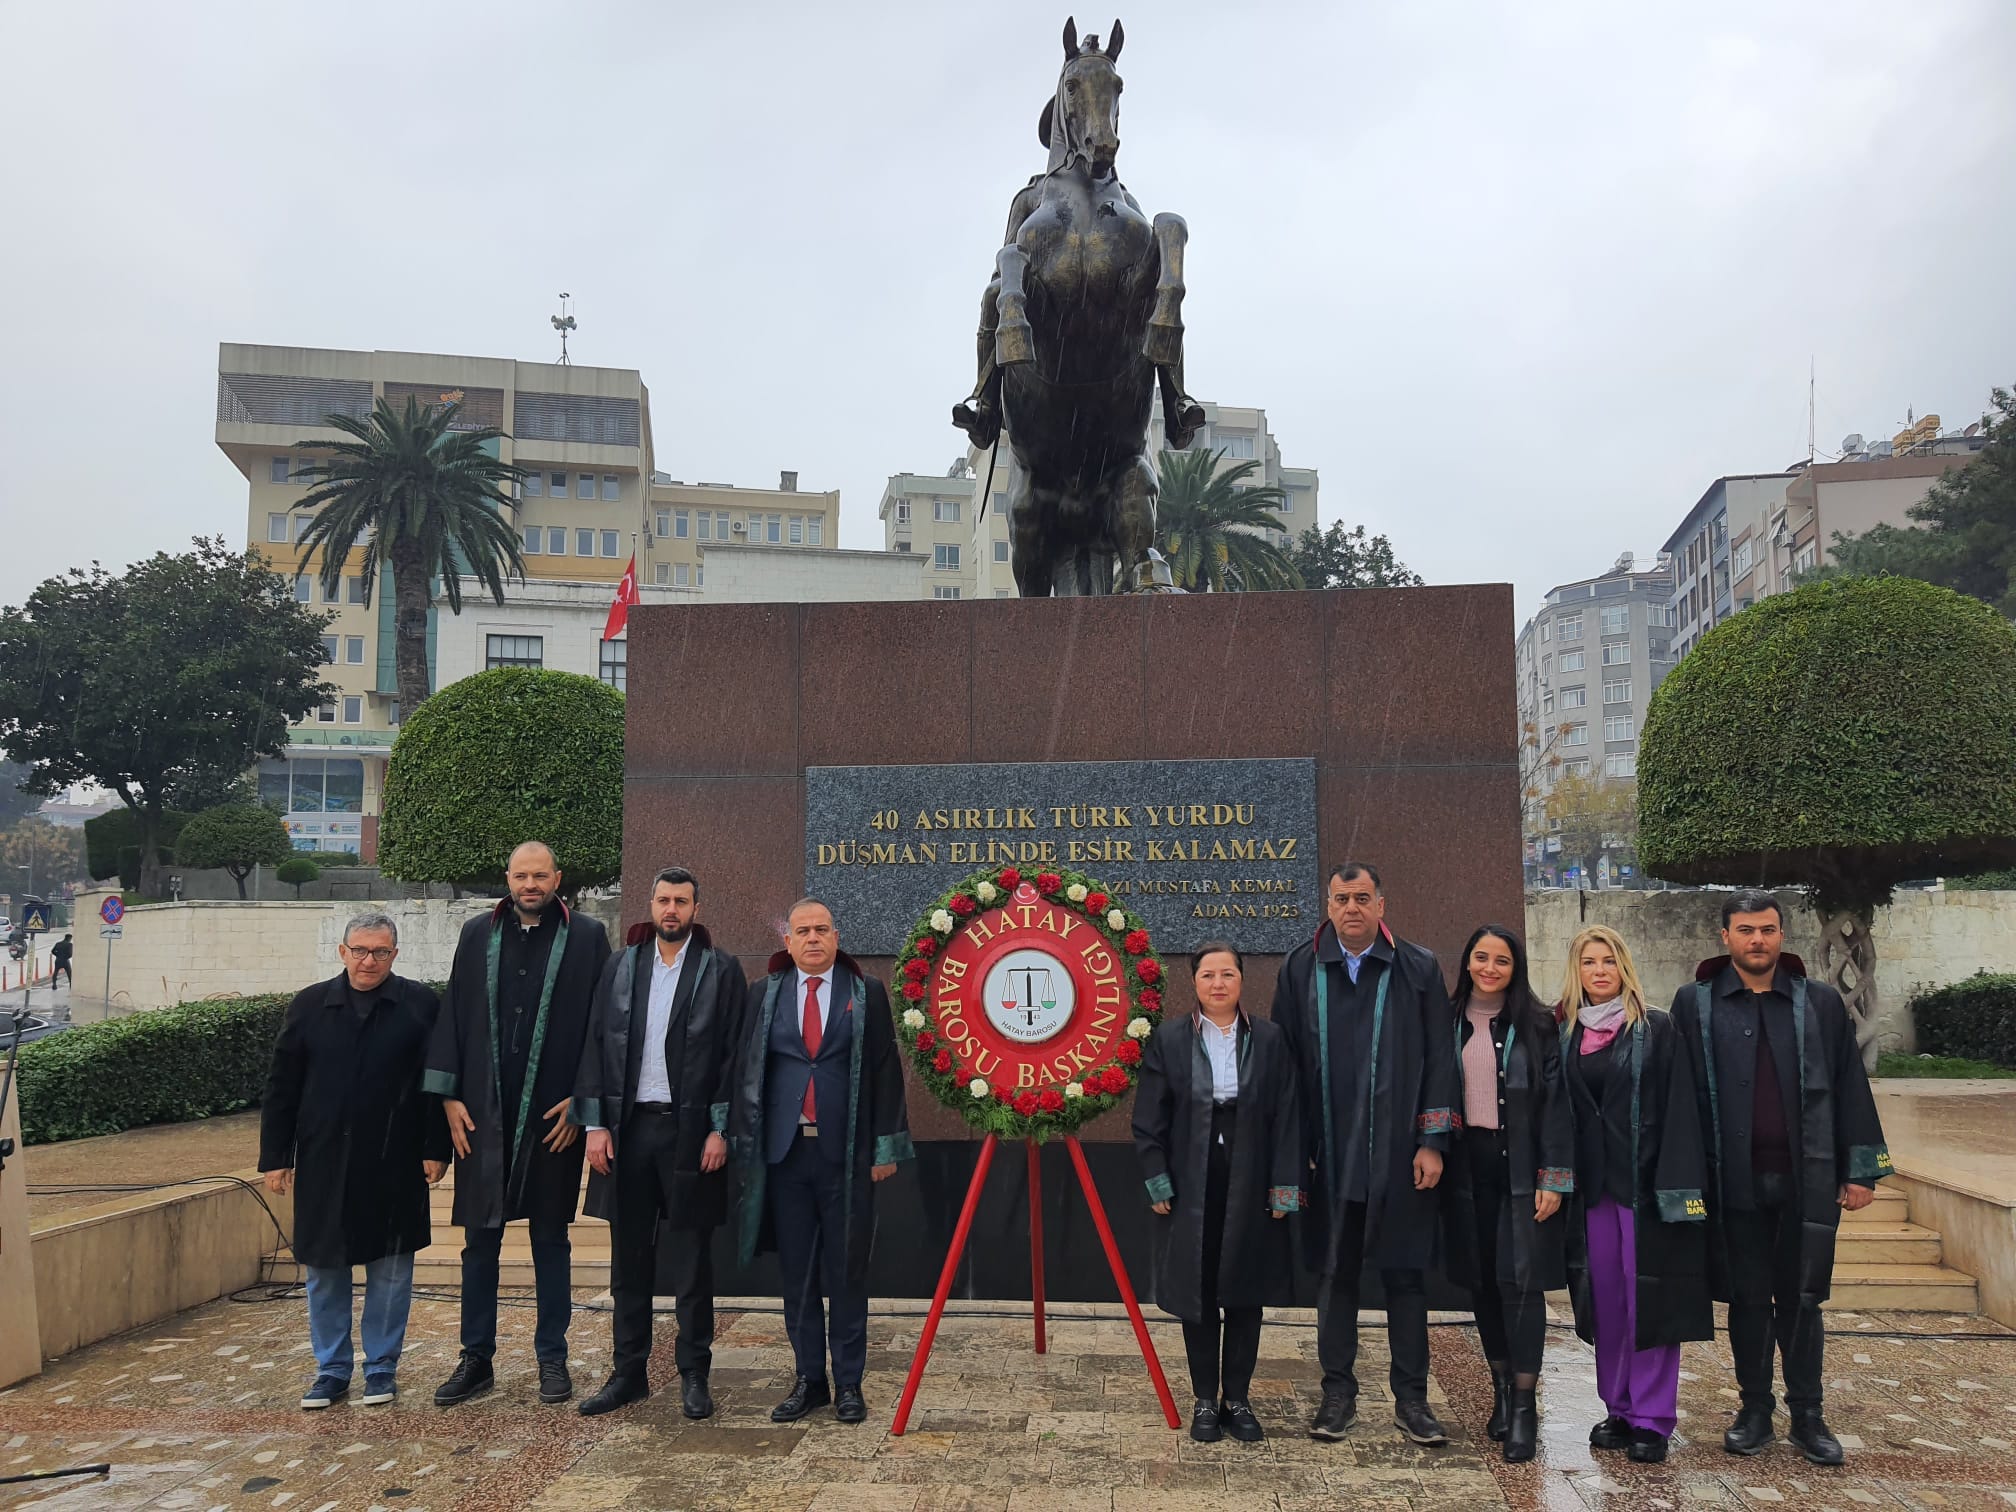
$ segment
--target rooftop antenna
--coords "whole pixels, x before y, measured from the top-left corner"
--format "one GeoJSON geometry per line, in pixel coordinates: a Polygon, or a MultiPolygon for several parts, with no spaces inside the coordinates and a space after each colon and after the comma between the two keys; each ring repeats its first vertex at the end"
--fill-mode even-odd
{"type": "Polygon", "coordinates": [[[571,365],[567,344],[569,333],[577,329],[577,321],[569,312],[570,293],[562,291],[558,296],[561,302],[561,313],[550,318],[551,326],[559,333],[561,344],[559,365],[571,365]]]}
{"type": "Polygon", "coordinates": [[[1815,421],[1816,417],[1816,402],[1815,381],[1817,366],[1817,358],[1809,354],[1809,391],[1807,451],[1807,459],[1810,466],[1816,458],[1815,421]]]}

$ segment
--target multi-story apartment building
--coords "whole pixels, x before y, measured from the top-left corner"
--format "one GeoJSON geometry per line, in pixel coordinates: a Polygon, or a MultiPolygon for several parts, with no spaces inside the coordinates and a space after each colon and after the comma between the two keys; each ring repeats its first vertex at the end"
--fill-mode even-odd
{"type": "Polygon", "coordinates": [[[687,483],[655,472],[650,479],[650,522],[638,560],[640,580],[658,586],[705,588],[705,556],[710,545],[838,549],[839,491],[800,492],[797,472],[785,471],[776,490],[706,482],[687,483]]]}
{"type": "Polygon", "coordinates": [[[1742,578],[1752,598],[1757,597],[1756,546],[1771,510],[1781,504],[1794,472],[1726,476],[1714,480],[1664,544],[1661,556],[1672,559],[1672,603],[1677,655],[1684,655],[1706,631],[1729,617],[1747,602],[1735,590],[1735,579],[1742,578]]]}
{"type": "MultiPolygon", "coordinates": [[[[977,596],[975,532],[984,529],[984,540],[999,539],[1005,571],[1006,551],[1005,496],[998,470],[996,481],[997,500],[985,522],[976,522],[975,496],[982,482],[971,474],[970,462],[962,461],[945,477],[901,472],[890,477],[877,510],[884,529],[884,551],[924,557],[920,595],[927,598],[954,599],[977,596]]],[[[1009,460],[1005,446],[1001,457],[1009,460]]]]}
{"type": "Polygon", "coordinates": [[[1559,845],[1549,840],[1547,798],[1564,777],[1591,777],[1635,783],[1638,741],[1651,696],[1674,660],[1673,571],[1664,558],[1650,571],[1637,571],[1628,552],[1605,574],[1552,588],[1542,609],[1522,629],[1515,648],[1522,779],[1522,819],[1529,882],[1565,881],[1553,859],[1559,845]]]}

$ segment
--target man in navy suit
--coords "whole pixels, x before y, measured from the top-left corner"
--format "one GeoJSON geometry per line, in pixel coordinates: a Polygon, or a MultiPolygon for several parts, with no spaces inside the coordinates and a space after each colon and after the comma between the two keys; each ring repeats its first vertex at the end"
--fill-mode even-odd
{"type": "Polygon", "coordinates": [[[797,1377],[793,1391],[772,1413],[773,1421],[792,1422],[831,1402],[839,1421],[858,1424],[867,1416],[861,1386],[866,1356],[868,1263],[873,1234],[873,1188],[914,1155],[908,1130],[902,1070],[887,990],[839,949],[839,933],[828,906],[809,897],[794,905],[787,918],[786,949],[771,958],[769,975],[751,989],[730,1125],[730,1152],[743,1171],[740,1246],[743,1264],[771,1248],[778,1254],[786,1325],[794,1349],[797,1377]],[[829,1334],[833,1385],[827,1384],[829,1334]]]}

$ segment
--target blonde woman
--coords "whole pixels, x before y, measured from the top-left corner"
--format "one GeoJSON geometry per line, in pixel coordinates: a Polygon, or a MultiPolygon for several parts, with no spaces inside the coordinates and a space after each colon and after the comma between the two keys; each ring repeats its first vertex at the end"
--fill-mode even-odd
{"type": "Polygon", "coordinates": [[[1561,1006],[1563,1055],[1575,1128],[1575,1171],[1567,1231],[1569,1279],[1577,1333],[1596,1348],[1598,1389],[1609,1415],[1590,1432],[1592,1448],[1625,1451],[1635,1463],[1663,1462],[1676,1420],[1681,1343],[1714,1335],[1705,1260],[1705,1155],[1689,1058],[1682,1053],[1673,1021],[1666,1012],[1648,1012],[1636,969],[1619,934],[1593,925],[1571,941],[1561,1006]]]}

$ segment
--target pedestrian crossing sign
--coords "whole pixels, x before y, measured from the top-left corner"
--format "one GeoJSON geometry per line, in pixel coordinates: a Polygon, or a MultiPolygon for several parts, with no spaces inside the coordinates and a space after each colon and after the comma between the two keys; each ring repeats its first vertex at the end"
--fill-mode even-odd
{"type": "Polygon", "coordinates": [[[49,904],[39,900],[26,900],[19,926],[26,933],[48,932],[51,928],[49,904]]]}

